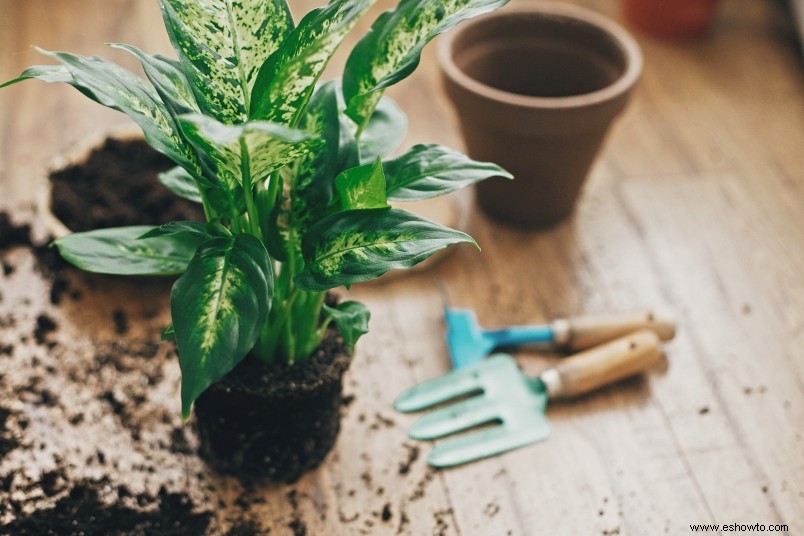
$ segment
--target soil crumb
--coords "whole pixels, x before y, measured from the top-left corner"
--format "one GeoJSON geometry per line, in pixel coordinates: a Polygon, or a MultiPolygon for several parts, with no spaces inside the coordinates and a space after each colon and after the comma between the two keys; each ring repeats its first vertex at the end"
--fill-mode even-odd
{"type": "Polygon", "coordinates": [[[263,529],[260,525],[253,521],[242,521],[234,525],[230,529],[226,534],[226,536],[260,536],[271,533],[269,529],[263,529]]]}
{"type": "Polygon", "coordinates": [[[407,456],[406,460],[400,463],[398,473],[401,475],[405,475],[409,473],[412,465],[416,462],[420,455],[420,449],[417,445],[402,444],[407,450],[407,456]]]}
{"type": "Polygon", "coordinates": [[[11,411],[1,406],[0,407],[0,462],[10,452],[19,446],[19,443],[12,432],[8,428],[8,422],[13,415],[11,411]]]}
{"type": "Polygon", "coordinates": [[[18,225],[12,222],[10,216],[5,212],[0,212],[0,251],[6,250],[16,246],[31,246],[30,231],[30,226],[27,224],[18,225]]]}
{"type": "Polygon", "coordinates": [[[450,527],[447,521],[447,518],[452,517],[453,511],[450,507],[447,509],[441,510],[434,512],[433,516],[435,522],[435,526],[433,530],[433,536],[445,536],[448,532],[450,527]]]}
{"type": "Polygon", "coordinates": [[[290,528],[294,536],[307,536],[307,529],[306,525],[302,519],[300,514],[297,494],[297,490],[293,489],[287,493],[286,497],[291,507],[293,518],[288,524],[288,528],[290,528]]]}
{"type": "Polygon", "coordinates": [[[36,327],[34,331],[34,336],[38,344],[42,345],[47,343],[47,335],[57,330],[58,325],[51,317],[46,314],[40,314],[36,320],[36,327]]]}

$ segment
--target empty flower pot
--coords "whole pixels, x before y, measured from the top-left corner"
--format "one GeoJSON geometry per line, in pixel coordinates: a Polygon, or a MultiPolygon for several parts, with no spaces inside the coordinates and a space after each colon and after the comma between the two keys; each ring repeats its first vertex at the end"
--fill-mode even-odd
{"type": "Polygon", "coordinates": [[[496,178],[479,183],[476,190],[478,203],[492,217],[514,225],[532,227],[552,225],[567,217],[573,210],[585,179],[613,121],[625,108],[642,68],[642,56],[634,39],[616,23],[595,12],[568,4],[535,2],[510,7],[466,23],[444,38],[438,50],[446,92],[455,105],[469,154],[475,159],[496,162],[514,175],[513,181],[496,178]]]}

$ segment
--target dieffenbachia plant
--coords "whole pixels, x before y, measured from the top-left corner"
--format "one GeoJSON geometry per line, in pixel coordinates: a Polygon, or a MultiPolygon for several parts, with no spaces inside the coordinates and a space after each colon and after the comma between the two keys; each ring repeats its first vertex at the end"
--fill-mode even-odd
{"type": "Polygon", "coordinates": [[[31,78],[70,84],[94,101],[127,114],[143,131],[148,144],[178,164],[159,179],[176,194],[202,204],[208,222],[174,221],[158,227],[134,226],[70,234],[54,242],[64,258],[80,268],[99,273],[133,275],[179,275],[171,293],[172,326],[165,333],[176,338],[182,374],[182,413],[186,419],[196,398],[249,354],[267,363],[300,361],[312,353],[333,321],[350,348],[367,329],[369,313],[363,305],[350,300],[331,308],[323,302],[326,290],[375,278],[392,269],[409,267],[451,244],[474,241],[468,236],[389,205],[389,201],[410,201],[442,195],[490,176],[510,176],[494,164],[476,162],[446,147],[419,144],[397,158],[386,157],[400,143],[406,124],[405,116],[382,92],[415,70],[424,44],[461,21],[504,5],[508,0],[401,0],[396,8],[382,14],[351,52],[341,80],[318,81],[334,51],[375,0],[336,0],[307,14],[296,26],[284,0],[158,0],[177,59],[147,54],[130,45],[111,45],[135,55],[144,69],[147,81],[101,58],[43,51],[61,64],[31,67],[3,86],[31,78]]]}

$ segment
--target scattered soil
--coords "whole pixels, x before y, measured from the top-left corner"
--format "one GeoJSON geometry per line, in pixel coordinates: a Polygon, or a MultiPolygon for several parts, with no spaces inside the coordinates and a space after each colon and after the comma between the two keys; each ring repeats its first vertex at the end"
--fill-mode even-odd
{"type": "Polygon", "coordinates": [[[13,414],[9,409],[0,406],[0,461],[11,451],[19,446],[19,442],[12,432],[8,428],[10,419],[13,414]]]}
{"type": "MultiPolygon", "coordinates": [[[[15,246],[31,246],[30,235],[30,227],[28,224],[18,225],[12,222],[10,216],[4,212],[0,212],[0,251],[7,250],[15,246]]],[[[5,275],[10,275],[7,271],[5,275]]],[[[7,270],[4,265],[4,270],[7,270]]]]}
{"type": "Polygon", "coordinates": [[[54,172],[50,176],[53,202],[51,208],[56,216],[69,228],[75,231],[86,231],[98,228],[143,224],[156,225],[175,220],[203,220],[203,212],[200,206],[176,196],[157,180],[157,174],[175,166],[169,159],[149,148],[143,140],[107,140],[101,147],[91,152],[85,162],[54,172]]]}
{"type": "Polygon", "coordinates": [[[47,344],[48,335],[57,329],[58,325],[51,317],[46,314],[40,314],[36,320],[36,327],[34,331],[34,337],[38,344],[42,345],[47,344]]]}
{"type": "Polygon", "coordinates": [[[253,521],[241,521],[234,525],[226,534],[226,536],[261,536],[270,532],[265,530],[257,523],[253,521]]]}
{"type": "Polygon", "coordinates": [[[432,532],[433,536],[445,536],[448,532],[450,526],[447,519],[452,517],[454,511],[450,508],[442,510],[434,512],[433,516],[436,524],[432,532]]]}
{"type": "MultiPolygon", "coordinates": [[[[196,536],[206,533],[213,515],[208,512],[195,512],[193,502],[184,494],[167,492],[163,487],[155,497],[146,493],[134,494],[124,485],[113,487],[107,479],[81,480],[68,487],[63,486],[68,477],[61,472],[52,471],[43,476],[41,487],[47,497],[59,496],[54,505],[37,509],[4,525],[0,525],[0,532],[17,536],[39,536],[45,534],[79,536],[196,536]]],[[[12,499],[6,506],[16,512],[24,512],[25,505],[12,499]]]]}
{"type": "Polygon", "coordinates": [[[400,463],[398,473],[401,475],[405,475],[409,473],[412,465],[416,462],[420,455],[420,449],[417,445],[403,444],[403,446],[407,451],[407,456],[406,460],[400,463]]]}

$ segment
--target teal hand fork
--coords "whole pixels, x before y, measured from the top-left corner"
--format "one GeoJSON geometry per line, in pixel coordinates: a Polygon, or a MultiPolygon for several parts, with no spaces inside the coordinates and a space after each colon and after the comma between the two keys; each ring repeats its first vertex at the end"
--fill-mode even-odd
{"type": "Polygon", "coordinates": [[[582,394],[645,370],[660,360],[659,338],[653,330],[641,330],[565,359],[534,378],[524,375],[510,355],[498,354],[465,368],[453,371],[408,389],[396,399],[395,408],[402,413],[420,411],[461,398],[467,399],[437,409],[419,418],[408,431],[412,439],[431,440],[466,431],[479,426],[497,424],[438,444],[428,455],[428,463],[435,467],[450,467],[491,456],[546,439],[550,433],[550,426],[544,414],[548,400],[567,398],[582,394]]]}

